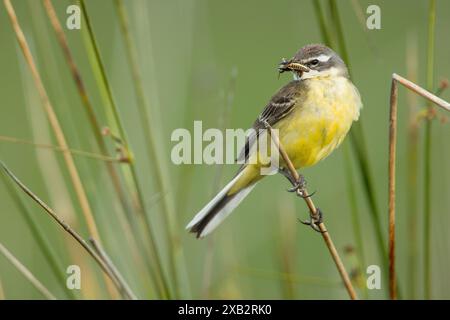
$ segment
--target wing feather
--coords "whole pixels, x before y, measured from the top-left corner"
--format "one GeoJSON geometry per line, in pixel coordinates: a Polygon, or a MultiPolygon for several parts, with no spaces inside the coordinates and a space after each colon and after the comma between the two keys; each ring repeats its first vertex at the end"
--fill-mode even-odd
{"type": "Polygon", "coordinates": [[[293,110],[298,101],[299,87],[303,84],[299,81],[291,81],[290,83],[283,87],[274,95],[255,121],[253,125],[253,129],[248,137],[247,137],[245,145],[242,149],[237,159],[237,160],[242,162],[247,161],[250,151],[259,134],[259,130],[266,128],[263,123],[267,122],[272,126],[285,117],[293,110]]]}

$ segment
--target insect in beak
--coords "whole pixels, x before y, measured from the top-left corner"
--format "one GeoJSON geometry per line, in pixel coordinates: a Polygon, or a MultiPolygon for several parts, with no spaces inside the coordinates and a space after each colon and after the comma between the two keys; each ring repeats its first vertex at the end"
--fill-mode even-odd
{"type": "Polygon", "coordinates": [[[310,70],[309,68],[302,64],[296,62],[292,62],[292,60],[286,60],[284,57],[278,67],[279,74],[280,74],[287,71],[295,71],[301,75],[304,72],[309,72],[310,70]]]}

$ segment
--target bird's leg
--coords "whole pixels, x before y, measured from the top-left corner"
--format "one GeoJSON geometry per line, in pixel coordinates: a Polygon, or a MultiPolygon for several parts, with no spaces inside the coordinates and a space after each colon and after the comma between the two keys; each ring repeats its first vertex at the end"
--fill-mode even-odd
{"type": "Polygon", "coordinates": [[[293,188],[290,188],[286,191],[290,192],[294,192],[298,190],[304,189],[306,186],[306,181],[302,175],[300,175],[298,180],[296,180],[288,169],[284,167],[280,167],[278,171],[280,173],[289,180],[289,181],[293,186],[293,188]]]}
{"type": "Polygon", "coordinates": [[[284,167],[280,167],[278,171],[285,177],[287,178],[292,185],[294,185],[296,184],[296,180],[295,179],[292,175],[290,171],[286,168],[284,167]]]}
{"type": "Polygon", "coordinates": [[[312,229],[316,231],[321,233],[327,231],[323,231],[319,228],[319,224],[323,222],[323,215],[322,211],[318,208],[316,208],[316,213],[310,212],[310,215],[309,220],[305,221],[299,220],[302,224],[308,225],[312,227],[312,229]]]}
{"type": "Polygon", "coordinates": [[[289,192],[297,192],[297,196],[304,198],[308,198],[314,195],[315,191],[310,194],[305,194],[304,190],[306,186],[306,181],[304,177],[305,176],[300,175],[298,180],[295,179],[287,168],[283,167],[278,170],[279,174],[280,173],[288,179],[289,181],[293,186],[293,187],[286,190],[289,192]]]}

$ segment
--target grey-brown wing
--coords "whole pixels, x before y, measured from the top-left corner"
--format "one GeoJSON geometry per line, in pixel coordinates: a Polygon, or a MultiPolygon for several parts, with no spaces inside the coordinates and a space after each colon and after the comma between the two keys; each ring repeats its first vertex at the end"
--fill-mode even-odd
{"type": "Polygon", "coordinates": [[[299,92],[299,81],[292,81],[281,89],[274,95],[253,124],[253,129],[247,138],[245,145],[241,151],[237,160],[242,162],[247,160],[251,147],[258,137],[260,129],[265,129],[265,122],[272,126],[289,114],[293,109],[297,101],[297,97],[299,92]]]}

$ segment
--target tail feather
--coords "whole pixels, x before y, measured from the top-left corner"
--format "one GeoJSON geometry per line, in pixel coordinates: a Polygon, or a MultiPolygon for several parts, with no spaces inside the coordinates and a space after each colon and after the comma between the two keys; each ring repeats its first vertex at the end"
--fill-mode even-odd
{"type": "Polygon", "coordinates": [[[255,185],[254,183],[246,187],[238,192],[231,195],[227,194],[236,182],[242,175],[243,171],[241,171],[238,175],[201,210],[191,221],[186,227],[189,231],[197,234],[197,238],[202,238],[209,234],[232,212],[249,193],[255,185]]]}

